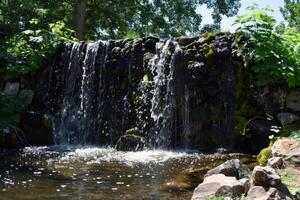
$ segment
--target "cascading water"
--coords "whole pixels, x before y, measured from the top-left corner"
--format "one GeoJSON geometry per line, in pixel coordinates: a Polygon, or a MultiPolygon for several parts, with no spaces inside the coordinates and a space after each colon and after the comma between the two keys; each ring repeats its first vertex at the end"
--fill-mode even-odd
{"type": "MultiPolygon", "coordinates": [[[[186,44],[174,39],[160,40],[151,37],[143,39],[111,41],[103,41],[91,42],[86,44],[81,42],[70,44],[64,44],[61,54],[56,59],[53,66],[48,89],[48,106],[54,122],[56,143],[61,144],[87,144],[114,145],[127,130],[137,130],[129,133],[142,137],[151,148],[200,148],[205,144],[219,146],[220,144],[227,146],[220,138],[232,131],[232,118],[229,124],[223,115],[229,107],[232,116],[232,105],[223,104],[221,100],[232,99],[234,87],[230,81],[234,75],[228,63],[223,61],[228,54],[227,49],[215,53],[217,61],[213,62],[204,56],[204,50],[207,44],[202,39],[192,40],[186,44]]],[[[228,37],[222,36],[212,42],[210,49],[217,45],[227,45],[228,37]]]]}

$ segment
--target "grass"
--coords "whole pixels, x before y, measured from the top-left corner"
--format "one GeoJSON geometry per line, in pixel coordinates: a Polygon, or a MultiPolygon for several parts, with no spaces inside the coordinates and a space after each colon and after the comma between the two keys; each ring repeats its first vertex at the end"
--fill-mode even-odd
{"type": "Polygon", "coordinates": [[[294,195],[298,192],[300,192],[300,188],[297,185],[296,179],[292,174],[288,173],[287,172],[285,176],[284,174],[281,178],[282,182],[286,185],[287,185],[288,188],[293,195],[294,195]]]}

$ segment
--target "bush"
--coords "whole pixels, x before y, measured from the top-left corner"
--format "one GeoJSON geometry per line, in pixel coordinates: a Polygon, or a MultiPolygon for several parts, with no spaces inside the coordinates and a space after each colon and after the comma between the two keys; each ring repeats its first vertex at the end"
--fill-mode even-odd
{"type": "Polygon", "coordinates": [[[238,27],[236,34],[236,41],[234,44],[238,50],[238,54],[242,56],[244,61],[245,67],[249,68],[252,73],[255,80],[255,84],[260,85],[286,84],[290,87],[300,86],[300,33],[295,30],[290,28],[285,30],[283,34],[277,33],[275,29],[275,19],[267,13],[271,10],[265,9],[259,9],[255,6],[247,8],[251,12],[238,17],[235,23],[238,27]]]}
{"type": "Polygon", "coordinates": [[[22,74],[30,73],[35,71],[46,65],[51,58],[53,54],[62,42],[71,41],[76,40],[71,36],[74,34],[72,30],[67,28],[64,22],[60,21],[49,25],[49,29],[38,29],[39,25],[38,20],[34,19],[29,22],[34,25],[35,25],[36,29],[32,30],[26,30],[18,34],[11,38],[9,42],[4,45],[2,45],[2,49],[4,49],[4,53],[0,56],[3,57],[3,62],[0,63],[2,65],[0,73],[4,74],[6,78],[13,78],[22,74]]]}

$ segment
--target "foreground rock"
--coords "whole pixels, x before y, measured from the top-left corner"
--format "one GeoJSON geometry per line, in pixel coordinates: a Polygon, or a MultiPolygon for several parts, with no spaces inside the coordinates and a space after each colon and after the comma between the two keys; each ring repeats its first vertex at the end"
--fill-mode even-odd
{"type": "Polygon", "coordinates": [[[256,166],[253,171],[252,174],[252,181],[254,186],[261,186],[267,188],[271,188],[271,187],[275,188],[284,194],[288,196],[292,196],[291,195],[288,189],[281,181],[281,179],[274,169],[268,166],[264,167],[258,166],[256,166]]]}
{"type": "Polygon", "coordinates": [[[285,166],[289,165],[293,165],[297,167],[299,167],[300,165],[300,142],[296,140],[292,139],[289,139],[285,138],[287,139],[282,139],[278,140],[273,144],[272,149],[272,157],[280,157],[283,159],[283,163],[285,166]]]}
{"type": "Polygon", "coordinates": [[[205,176],[206,177],[217,174],[223,174],[226,176],[231,176],[236,178],[237,179],[248,178],[251,174],[251,170],[247,166],[240,162],[240,160],[236,159],[231,159],[233,160],[229,160],[218,166],[208,171],[205,176]]]}
{"type": "Polygon", "coordinates": [[[269,159],[268,160],[268,166],[272,167],[273,168],[277,168],[277,169],[282,167],[283,163],[283,161],[281,157],[273,157],[269,159]]]}
{"type": "Polygon", "coordinates": [[[234,177],[230,177],[226,176],[223,174],[215,174],[205,178],[203,182],[195,189],[192,198],[192,200],[203,200],[211,196],[227,195],[235,197],[239,197],[244,194],[249,190],[249,179],[245,178],[238,180],[234,177]]]}
{"type": "Polygon", "coordinates": [[[247,195],[247,199],[250,200],[291,200],[293,199],[289,197],[275,188],[273,187],[267,188],[269,187],[258,186],[254,186],[252,187],[251,187],[247,195]]]}

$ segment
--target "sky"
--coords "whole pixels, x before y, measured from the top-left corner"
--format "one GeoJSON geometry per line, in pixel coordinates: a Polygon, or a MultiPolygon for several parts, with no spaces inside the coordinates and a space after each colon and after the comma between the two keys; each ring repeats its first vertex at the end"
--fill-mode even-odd
{"type": "MultiPolygon", "coordinates": [[[[284,20],[282,15],[280,11],[280,7],[284,5],[284,0],[241,0],[241,4],[242,4],[241,8],[239,10],[238,15],[245,13],[245,8],[249,6],[253,5],[253,3],[257,3],[259,7],[259,8],[263,8],[267,6],[274,10],[272,14],[275,18],[277,22],[278,23],[279,23],[284,20]]],[[[206,5],[202,5],[204,6],[200,6],[197,10],[202,16],[202,24],[208,24],[213,23],[213,21],[211,17],[211,9],[207,9],[206,5]]],[[[234,21],[235,17],[227,17],[223,16],[221,26],[222,31],[234,31],[235,28],[232,25],[234,21]]]]}

